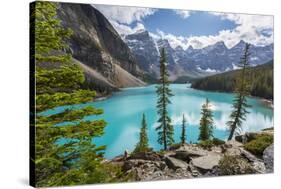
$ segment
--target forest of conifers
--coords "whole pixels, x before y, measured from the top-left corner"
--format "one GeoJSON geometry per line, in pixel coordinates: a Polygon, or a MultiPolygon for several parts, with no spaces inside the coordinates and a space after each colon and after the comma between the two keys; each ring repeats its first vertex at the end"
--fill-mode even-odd
{"type": "MultiPolygon", "coordinates": [[[[273,100],[273,60],[272,60],[268,62],[268,63],[247,69],[247,78],[249,82],[250,86],[250,95],[260,97],[273,100]]],[[[234,91],[235,83],[235,77],[240,71],[238,70],[234,70],[236,71],[232,71],[210,76],[200,79],[193,81],[193,82],[191,87],[197,89],[208,90],[213,91],[232,92],[234,91]]]]}

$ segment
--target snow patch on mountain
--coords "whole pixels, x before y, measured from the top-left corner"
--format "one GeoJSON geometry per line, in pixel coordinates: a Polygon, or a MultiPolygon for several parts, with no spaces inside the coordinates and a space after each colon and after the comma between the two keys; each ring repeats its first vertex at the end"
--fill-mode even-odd
{"type": "MultiPolygon", "coordinates": [[[[180,46],[174,46],[169,40],[165,39],[143,30],[140,30],[135,33],[125,36],[124,40],[130,48],[133,53],[136,57],[138,62],[144,70],[149,73],[153,73],[158,72],[159,59],[160,55],[159,50],[164,47],[166,51],[169,72],[173,75],[183,75],[186,73],[190,74],[201,73],[216,73],[239,69],[238,64],[245,48],[245,42],[242,40],[230,49],[222,41],[200,49],[194,49],[191,45],[184,49],[180,46]]],[[[273,44],[266,46],[257,46],[251,45],[250,50],[251,56],[249,61],[252,66],[262,64],[273,59],[273,44]]]]}

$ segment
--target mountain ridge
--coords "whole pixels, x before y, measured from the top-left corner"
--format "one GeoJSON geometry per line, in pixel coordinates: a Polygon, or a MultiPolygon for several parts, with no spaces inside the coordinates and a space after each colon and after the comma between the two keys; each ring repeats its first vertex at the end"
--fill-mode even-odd
{"type": "Polygon", "coordinates": [[[101,93],[109,93],[121,87],[127,87],[145,85],[145,83],[140,81],[139,77],[142,77],[142,71],[138,66],[137,61],[131,51],[111,24],[104,15],[92,6],[87,4],[77,4],[59,3],[58,12],[58,17],[61,21],[62,26],[71,29],[73,33],[68,41],[70,49],[68,50],[71,54],[73,58],[80,62],[79,64],[85,73],[87,85],[86,86],[101,93]],[[124,73],[124,75],[120,75],[120,73],[124,73]]]}
{"type": "MultiPolygon", "coordinates": [[[[155,68],[159,64],[158,55],[154,53],[150,55],[151,49],[145,48],[149,45],[157,44],[155,51],[159,51],[160,47],[165,47],[167,53],[168,69],[173,81],[178,77],[186,76],[191,77],[202,77],[213,74],[237,69],[237,65],[243,52],[245,45],[245,41],[242,40],[231,48],[228,48],[222,40],[212,45],[207,46],[201,49],[196,49],[191,46],[184,50],[182,47],[178,46],[174,48],[172,47],[167,39],[159,39],[157,40],[150,35],[148,31],[143,30],[132,34],[124,36],[123,39],[127,44],[131,50],[133,54],[135,54],[139,64],[142,64],[145,72],[152,73],[157,76],[158,75],[151,67],[155,68]],[[145,53],[146,57],[138,58],[145,53]],[[146,62],[149,62],[149,66],[145,66],[146,62]],[[148,38],[150,39],[148,44],[148,38]]],[[[252,53],[250,63],[253,67],[273,59],[273,44],[265,46],[256,46],[252,45],[250,52],[252,53]]]]}

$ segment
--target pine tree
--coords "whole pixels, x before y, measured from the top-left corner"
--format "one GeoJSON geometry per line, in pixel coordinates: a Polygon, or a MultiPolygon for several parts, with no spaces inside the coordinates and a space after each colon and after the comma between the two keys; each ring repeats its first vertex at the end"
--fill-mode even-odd
{"type": "Polygon", "coordinates": [[[34,30],[31,29],[31,35],[35,37],[35,41],[34,48],[35,52],[34,56],[36,67],[35,73],[36,83],[36,124],[30,127],[34,126],[36,131],[35,144],[35,157],[34,162],[35,166],[36,184],[39,187],[80,184],[98,182],[103,182],[105,178],[103,167],[101,163],[105,146],[97,146],[92,143],[93,138],[98,137],[103,135],[106,122],[103,120],[86,121],[82,119],[88,115],[98,115],[103,113],[103,109],[97,109],[93,107],[85,107],[81,109],[73,109],[70,105],[85,103],[93,100],[96,92],[88,90],[81,90],[80,87],[85,80],[83,72],[79,67],[72,62],[71,55],[65,52],[68,47],[66,40],[70,37],[72,32],[68,29],[63,28],[57,18],[57,3],[51,2],[34,2],[31,8],[31,18],[32,22],[31,25],[35,26],[34,30]],[[40,112],[64,105],[69,105],[69,108],[57,114],[46,116],[40,112]],[[56,126],[61,123],[66,123],[62,126],[56,126]]]}
{"type": "Polygon", "coordinates": [[[163,145],[164,150],[166,150],[168,145],[171,145],[174,141],[173,137],[174,131],[174,129],[171,123],[171,120],[168,114],[168,109],[167,111],[168,106],[171,102],[169,99],[169,97],[173,96],[171,89],[169,87],[169,83],[168,79],[169,73],[168,75],[166,56],[165,50],[163,47],[161,51],[160,62],[160,78],[158,86],[156,86],[156,92],[158,96],[157,105],[158,112],[157,110],[157,112],[159,116],[160,117],[158,121],[160,124],[157,128],[156,126],[156,131],[158,131],[158,143],[162,145],[163,145]]]}
{"type": "Polygon", "coordinates": [[[149,151],[148,137],[147,134],[147,125],[145,117],[145,114],[143,114],[143,116],[142,121],[141,126],[142,124],[139,138],[139,143],[137,144],[135,149],[134,152],[145,152],[149,151]]]}
{"type": "Polygon", "coordinates": [[[230,116],[231,120],[227,122],[228,127],[229,125],[230,133],[228,139],[228,141],[232,139],[234,134],[239,132],[241,129],[242,123],[246,118],[246,114],[249,113],[246,108],[251,107],[247,104],[247,100],[246,96],[249,95],[249,83],[246,78],[247,74],[247,68],[249,68],[249,58],[250,54],[249,52],[250,44],[246,43],[243,56],[241,57],[240,62],[238,66],[240,67],[242,71],[237,75],[236,84],[236,90],[235,88],[236,95],[233,101],[233,110],[230,116]]]}
{"type": "Polygon", "coordinates": [[[202,105],[201,114],[202,116],[200,120],[200,126],[199,128],[200,132],[198,140],[199,140],[203,141],[208,140],[212,137],[213,137],[213,118],[212,109],[211,111],[210,106],[208,98],[206,99],[206,103],[202,105]]]}
{"type": "Polygon", "coordinates": [[[180,137],[181,141],[181,143],[184,144],[186,140],[186,127],[185,123],[186,125],[186,120],[184,115],[183,113],[182,126],[181,139],[180,137]]]}

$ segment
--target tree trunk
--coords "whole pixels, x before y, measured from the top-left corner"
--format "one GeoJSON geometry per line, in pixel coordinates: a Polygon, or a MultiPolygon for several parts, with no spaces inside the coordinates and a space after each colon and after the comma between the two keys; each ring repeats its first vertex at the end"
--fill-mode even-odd
{"type": "Polygon", "coordinates": [[[232,127],[230,133],[229,138],[228,136],[228,141],[230,141],[233,137],[235,129],[234,128],[236,127],[232,127]]]}

